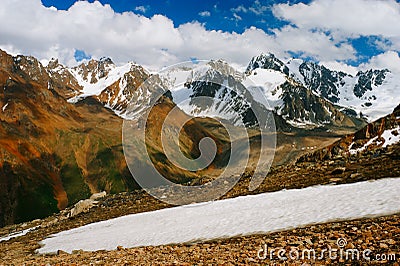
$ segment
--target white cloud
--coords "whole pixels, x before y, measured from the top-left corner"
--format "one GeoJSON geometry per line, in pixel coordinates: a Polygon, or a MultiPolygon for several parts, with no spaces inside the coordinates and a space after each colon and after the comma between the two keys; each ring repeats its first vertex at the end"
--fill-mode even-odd
{"type": "Polygon", "coordinates": [[[304,29],[320,29],[332,32],[332,36],[339,38],[375,35],[390,38],[398,37],[400,34],[399,28],[400,22],[400,3],[393,0],[315,0],[308,4],[301,3],[292,5],[288,4],[280,4],[274,5],[273,10],[274,15],[282,19],[287,20],[304,29]]]}
{"type": "Polygon", "coordinates": [[[388,51],[386,52],[378,55],[371,58],[367,63],[360,65],[360,69],[366,70],[369,69],[389,69],[393,72],[400,75],[400,57],[398,52],[392,51],[388,51]]]}
{"type": "Polygon", "coordinates": [[[232,13],[237,13],[241,12],[246,13],[248,12],[247,8],[246,8],[242,5],[237,6],[236,8],[232,8],[230,9],[232,13]]]}
{"type": "MultiPolygon", "coordinates": [[[[373,36],[375,40],[369,44],[379,50],[388,51],[392,50],[399,51],[400,47],[400,3],[394,0],[314,0],[307,4],[302,3],[294,4],[275,4],[272,9],[274,15],[279,18],[288,21],[294,25],[296,29],[307,33],[312,32],[314,36],[318,36],[319,32],[329,37],[329,41],[335,43],[341,50],[340,55],[332,46],[330,51],[334,54],[335,60],[326,55],[327,50],[320,51],[317,46],[311,49],[320,59],[333,68],[347,70],[347,72],[352,72],[352,68],[343,63],[337,63],[336,60],[343,60],[356,59],[354,49],[348,44],[349,40],[364,36],[369,37],[373,36]]],[[[372,58],[367,64],[360,65],[360,68],[371,67],[399,69],[398,52],[387,52],[372,58]]],[[[314,41],[318,47],[320,41],[326,42],[323,37],[314,41]]]]}
{"type": "MultiPolygon", "coordinates": [[[[222,58],[234,64],[244,66],[249,62],[252,57],[263,52],[272,52],[283,59],[287,59],[290,51],[325,62],[354,59],[356,53],[352,46],[346,43],[338,44],[328,35],[320,31],[312,31],[298,27],[289,26],[273,30],[273,34],[269,34],[259,28],[251,27],[242,33],[207,30],[204,25],[197,22],[193,22],[175,26],[172,20],[162,15],[156,15],[150,18],[130,12],[117,13],[108,5],[103,5],[98,2],[91,3],[84,1],[78,1],[66,11],[43,7],[40,0],[19,1],[9,0],[3,0],[0,16],[0,48],[13,53],[31,54],[41,60],[45,60],[54,57],[59,58],[61,62],[71,65],[77,64],[73,56],[76,49],[82,50],[96,58],[109,55],[117,64],[132,61],[154,68],[159,68],[169,64],[185,61],[190,58],[209,59],[217,59],[222,58]]],[[[257,0],[254,4],[262,5],[257,0]]]]}
{"type": "Polygon", "coordinates": [[[234,20],[238,21],[242,20],[242,17],[235,13],[233,13],[233,16],[234,20]]]}
{"type": "Polygon", "coordinates": [[[255,0],[252,6],[247,9],[251,12],[252,12],[257,15],[261,15],[265,13],[269,8],[268,6],[262,5],[260,1],[259,0],[255,0]]]}
{"type": "Polygon", "coordinates": [[[247,7],[243,6],[245,5],[240,5],[235,8],[231,8],[230,11],[233,13],[240,13],[238,12],[246,13],[250,12],[255,14],[256,15],[263,15],[269,8],[269,6],[264,5],[263,6],[259,0],[255,0],[251,6],[247,7]]]}
{"type": "Polygon", "coordinates": [[[144,7],[146,6],[137,6],[136,8],[135,6],[135,11],[140,11],[138,12],[146,13],[149,8],[148,6],[144,7]]]}
{"type": "Polygon", "coordinates": [[[211,15],[210,11],[201,11],[203,12],[199,12],[199,16],[202,17],[207,17],[211,16],[211,15]]]}
{"type": "Polygon", "coordinates": [[[324,62],[319,62],[327,68],[332,70],[341,71],[345,73],[351,74],[351,75],[355,76],[359,70],[357,67],[351,66],[346,64],[342,62],[334,61],[328,61],[324,62]]]}
{"type": "Polygon", "coordinates": [[[210,17],[211,15],[212,14],[208,11],[204,11],[197,13],[202,17],[210,17]]]}
{"type": "Polygon", "coordinates": [[[345,43],[338,45],[333,42],[329,36],[322,32],[313,32],[291,26],[286,26],[281,29],[274,29],[275,36],[275,40],[278,46],[285,51],[291,51],[303,55],[303,57],[310,57],[319,61],[327,61],[342,60],[355,59],[355,54],[356,52],[352,46],[345,43]]]}

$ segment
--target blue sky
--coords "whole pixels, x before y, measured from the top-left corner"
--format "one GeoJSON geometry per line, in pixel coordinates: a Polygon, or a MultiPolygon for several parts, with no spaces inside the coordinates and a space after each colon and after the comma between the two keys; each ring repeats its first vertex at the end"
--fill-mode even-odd
{"type": "Polygon", "coordinates": [[[132,61],[156,68],[178,62],[195,58],[204,59],[215,59],[222,58],[237,65],[245,66],[251,58],[262,52],[271,52],[286,60],[293,56],[320,62],[332,67],[348,69],[364,67],[395,67],[399,66],[400,34],[400,5],[398,0],[309,0],[305,1],[233,0],[170,0],[164,1],[134,0],[101,0],[97,1],[49,0],[26,0],[22,1],[4,0],[3,7],[10,12],[0,14],[0,48],[12,53],[32,54],[42,60],[57,56],[61,62],[72,65],[91,57],[98,58],[109,55],[117,64],[132,61]]]}
{"type": "MultiPolygon", "coordinates": [[[[131,0],[99,0],[103,4],[110,4],[113,9],[117,12],[121,12],[130,11],[140,13],[150,17],[156,14],[164,15],[172,19],[176,26],[196,20],[205,24],[207,29],[212,30],[234,31],[240,33],[251,26],[256,26],[265,30],[272,28],[279,27],[288,23],[283,21],[276,19],[271,12],[271,7],[277,3],[290,3],[292,4],[302,2],[307,3],[311,1],[300,1],[296,0],[286,1],[260,1],[261,8],[252,0],[239,1],[237,0],[208,1],[202,0],[171,0],[167,1],[131,0]],[[261,15],[256,15],[250,11],[246,13],[236,8],[241,7],[258,9],[261,15]],[[235,12],[240,18],[233,15],[235,12]]],[[[48,7],[53,6],[65,10],[72,6],[75,0],[42,0],[43,4],[48,7]]],[[[88,2],[95,2],[91,0],[88,2]]]]}

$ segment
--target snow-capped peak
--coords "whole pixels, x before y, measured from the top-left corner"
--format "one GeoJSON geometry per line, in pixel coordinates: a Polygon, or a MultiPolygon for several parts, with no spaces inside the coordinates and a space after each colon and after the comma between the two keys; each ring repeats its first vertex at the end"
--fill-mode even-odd
{"type": "Polygon", "coordinates": [[[335,71],[317,63],[305,61],[298,59],[291,59],[286,64],[277,58],[272,54],[262,54],[252,59],[247,68],[248,73],[258,68],[275,70],[280,72],[295,80],[321,97],[336,105],[340,106],[344,109],[351,109],[354,116],[362,116],[371,121],[391,112],[397,105],[400,101],[400,95],[398,92],[400,89],[400,78],[393,74],[387,69],[362,71],[358,72],[356,76],[340,71],[335,71]]]}

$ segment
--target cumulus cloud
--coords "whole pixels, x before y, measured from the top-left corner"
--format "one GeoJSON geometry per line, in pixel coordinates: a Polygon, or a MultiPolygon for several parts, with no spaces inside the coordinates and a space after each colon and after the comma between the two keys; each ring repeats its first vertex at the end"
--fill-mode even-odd
{"type": "Polygon", "coordinates": [[[398,69],[400,64],[397,51],[400,49],[400,33],[399,29],[400,21],[400,2],[393,0],[314,0],[307,4],[302,3],[294,4],[278,4],[273,6],[272,10],[274,15],[283,20],[288,21],[298,29],[307,33],[313,33],[312,37],[320,35],[321,38],[315,40],[315,45],[319,46],[321,40],[324,42],[328,41],[322,35],[326,36],[340,48],[341,53],[338,53],[333,46],[330,51],[335,55],[331,58],[325,54],[326,50],[319,51],[317,46],[311,50],[316,53],[318,58],[330,67],[336,69],[353,73],[358,70],[339,61],[341,60],[346,61],[356,59],[356,51],[349,45],[349,41],[363,36],[371,37],[375,40],[372,44],[377,50],[386,51],[393,51],[383,53],[370,59],[368,63],[360,65],[360,69],[373,67],[380,68],[398,69]]]}
{"type": "Polygon", "coordinates": [[[204,11],[197,13],[202,17],[210,17],[211,15],[212,14],[208,11],[204,11]]]}
{"type": "Polygon", "coordinates": [[[369,69],[389,69],[393,72],[397,74],[400,74],[400,57],[398,52],[392,51],[388,51],[386,52],[378,55],[371,58],[367,63],[360,65],[360,69],[366,70],[369,69]]]}
{"type": "MultiPolygon", "coordinates": [[[[133,61],[155,69],[192,58],[207,59],[217,59],[222,58],[233,64],[245,66],[252,57],[262,52],[272,52],[284,59],[288,58],[292,52],[321,61],[330,62],[355,58],[356,52],[352,46],[345,42],[338,43],[328,34],[322,31],[310,30],[306,27],[287,26],[279,29],[273,29],[271,34],[252,26],[241,33],[207,30],[203,24],[196,22],[174,25],[173,21],[165,16],[157,15],[150,18],[133,12],[116,13],[109,5],[104,5],[96,1],[92,3],[84,1],[78,1],[66,11],[43,7],[41,0],[29,0],[23,1],[3,0],[0,15],[0,48],[13,53],[30,54],[44,61],[52,57],[59,58],[61,62],[71,65],[76,65],[74,55],[77,49],[96,58],[109,55],[117,64],[133,61]]],[[[279,8],[292,8],[287,5],[279,8]]],[[[261,5],[258,0],[254,3],[261,5]]]]}
{"type": "Polygon", "coordinates": [[[340,71],[350,74],[354,76],[358,73],[359,69],[356,67],[348,65],[342,62],[334,61],[322,61],[324,62],[319,62],[327,68],[333,70],[340,71]]]}
{"type": "Polygon", "coordinates": [[[355,59],[356,52],[352,46],[346,43],[336,44],[329,36],[322,32],[315,32],[291,26],[286,26],[281,29],[276,29],[272,31],[275,33],[275,40],[279,48],[287,51],[291,51],[297,54],[319,61],[327,61],[342,60],[355,59]]]}
{"type": "Polygon", "coordinates": [[[306,29],[319,29],[332,32],[332,36],[337,38],[341,37],[345,38],[349,37],[366,36],[372,35],[393,38],[399,37],[400,33],[398,26],[400,23],[400,3],[394,0],[334,0],[315,0],[308,4],[300,3],[292,5],[288,4],[280,4],[274,5],[273,10],[274,15],[284,20],[290,21],[299,27],[306,29]]]}

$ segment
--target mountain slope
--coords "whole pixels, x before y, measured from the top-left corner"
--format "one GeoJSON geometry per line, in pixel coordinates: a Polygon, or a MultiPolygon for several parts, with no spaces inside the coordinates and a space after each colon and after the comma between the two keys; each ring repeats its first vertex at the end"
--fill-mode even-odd
{"type": "MultiPolygon", "coordinates": [[[[332,126],[354,128],[358,128],[363,125],[363,120],[351,116],[346,112],[329,101],[304,86],[300,83],[279,71],[270,69],[258,68],[251,69],[247,71],[247,76],[244,83],[255,99],[267,99],[273,109],[281,116],[292,125],[298,127],[325,127],[332,126]]],[[[258,66],[255,62],[253,66],[258,66]]]]}
{"type": "Polygon", "coordinates": [[[364,154],[379,154],[381,149],[387,149],[388,146],[400,144],[400,105],[394,109],[392,113],[373,122],[367,125],[353,134],[350,134],[344,137],[323,149],[303,156],[298,159],[299,162],[308,161],[316,161],[324,159],[328,159],[338,157],[342,157],[346,158],[351,157],[360,157],[364,154]]]}
{"type": "Polygon", "coordinates": [[[94,193],[102,190],[115,191],[125,190],[134,186],[126,166],[122,152],[120,129],[122,121],[111,112],[103,108],[96,108],[95,104],[89,102],[78,105],[72,105],[67,103],[64,97],[51,87],[49,78],[41,64],[34,60],[20,56],[14,58],[2,52],[0,56],[0,86],[3,91],[0,95],[0,101],[2,108],[0,115],[0,130],[1,134],[0,147],[0,180],[1,184],[0,215],[0,224],[2,225],[48,215],[94,193]]]}
{"type": "Polygon", "coordinates": [[[345,108],[347,112],[353,116],[365,116],[370,122],[391,112],[398,102],[400,101],[398,91],[400,88],[400,78],[388,69],[360,71],[355,76],[339,71],[333,71],[321,65],[311,62],[304,61],[297,59],[292,59],[285,63],[271,54],[263,54],[253,58],[247,68],[247,74],[257,69],[268,69],[278,71],[291,78],[310,90],[317,95],[342,108],[345,108]]]}
{"type": "MultiPolygon", "coordinates": [[[[0,56],[0,136],[0,226],[47,216],[95,193],[103,190],[112,193],[130,190],[138,188],[127,167],[122,147],[122,119],[114,113],[126,108],[130,96],[136,95],[138,100],[144,91],[137,88],[148,75],[142,68],[131,64],[126,73],[117,67],[112,67],[109,61],[100,62],[104,67],[98,66],[96,74],[82,66],[80,72],[88,83],[100,80],[103,84],[114,81],[103,90],[98,90],[99,94],[82,97],[82,87],[70,70],[62,67],[54,61],[48,71],[34,58],[21,56],[13,57],[1,51],[0,56]],[[124,73],[122,78],[118,75],[114,78],[107,76],[106,71],[124,73]],[[66,102],[72,96],[81,99],[75,103],[66,102]],[[64,74],[57,75],[56,68],[64,74]]],[[[215,132],[212,132],[203,125],[212,121],[193,121],[185,126],[181,134],[182,150],[190,157],[198,157],[198,142],[205,136],[217,140],[220,155],[210,167],[210,171],[223,166],[226,141],[223,134],[215,135],[220,129],[218,124],[214,124],[215,132]]],[[[165,158],[159,136],[154,133],[148,143],[150,154],[157,164],[158,170],[164,173],[166,177],[178,183],[187,182],[205,175],[211,176],[205,169],[201,174],[180,170],[167,161],[160,165],[156,158],[165,158]]],[[[163,102],[156,106],[148,122],[156,128],[160,126],[160,113],[166,113],[176,105],[166,98],[163,102]]],[[[181,113],[182,117],[186,119],[187,115],[181,113]]],[[[92,67],[98,65],[92,62],[92,67]]],[[[84,88],[84,93],[89,91],[84,88]]]]}

